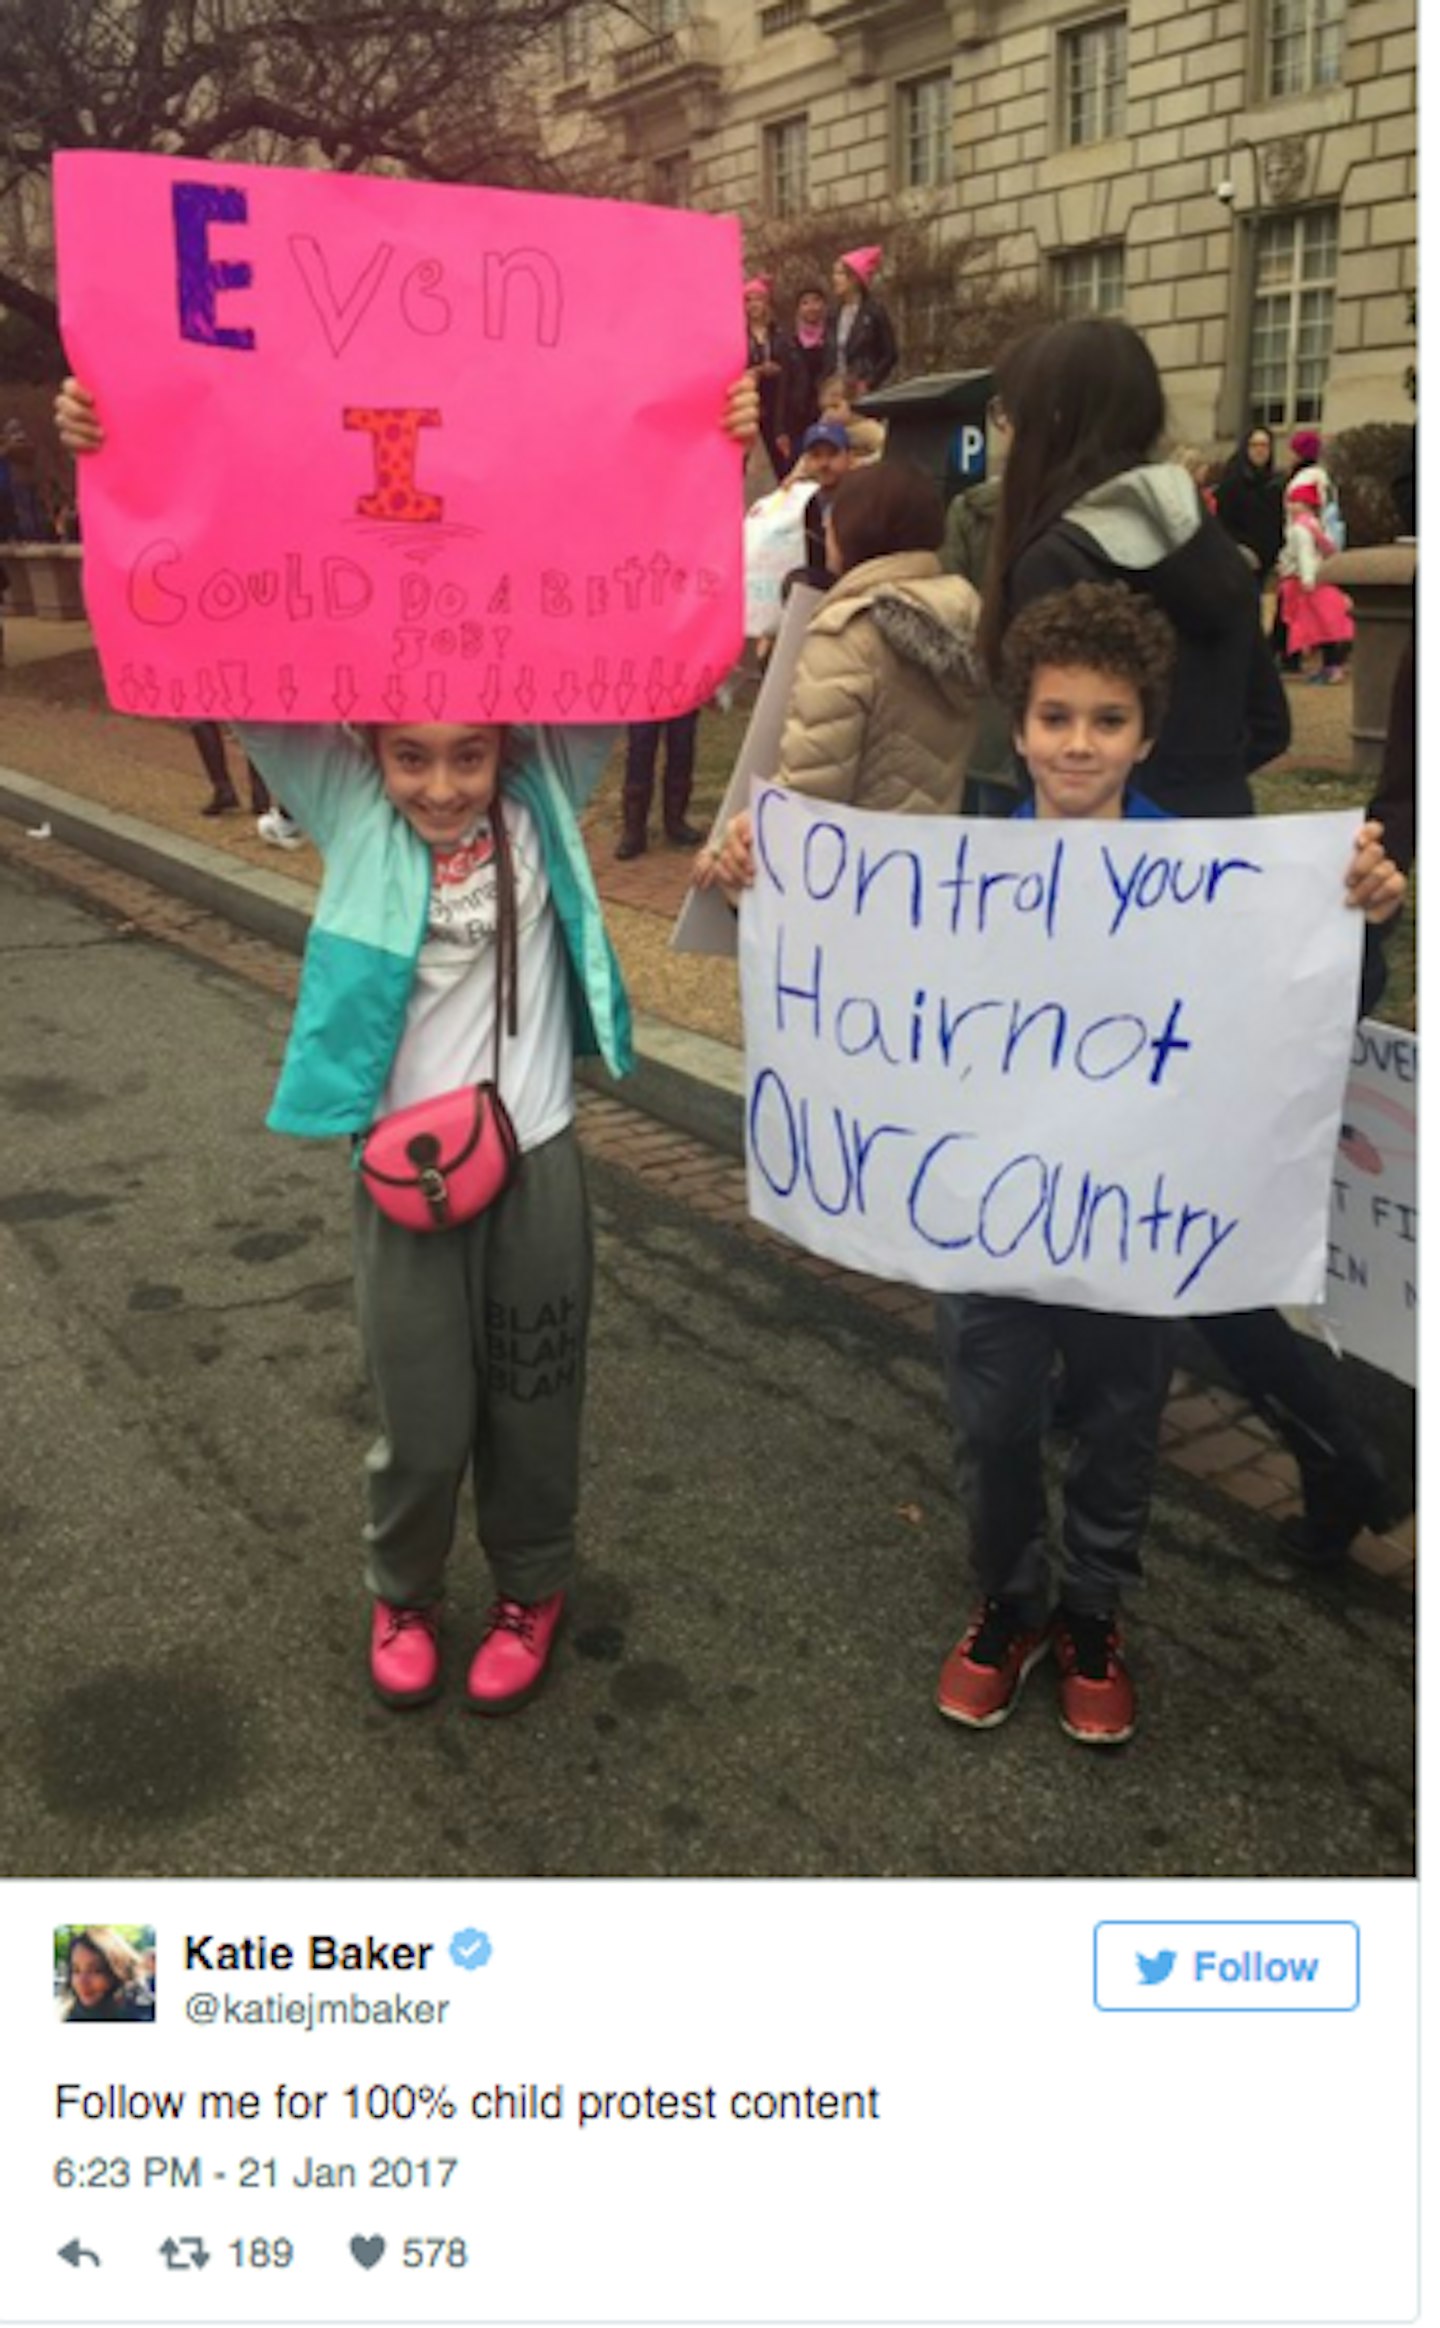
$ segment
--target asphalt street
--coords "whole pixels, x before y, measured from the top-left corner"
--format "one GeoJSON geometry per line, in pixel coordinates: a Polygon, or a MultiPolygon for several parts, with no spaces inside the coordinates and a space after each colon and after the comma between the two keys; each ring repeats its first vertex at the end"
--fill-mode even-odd
{"type": "Polygon", "coordinates": [[[465,1520],[452,1564],[445,1697],[404,1716],[376,1704],[366,1686],[359,1534],[370,1411],[350,1306],[347,1166],[340,1150],[276,1140],[262,1122],[286,1027],[279,1000],[0,870],[0,1527],[7,1587],[0,1863],[9,1874],[262,1875],[1384,1875],[1412,1870],[1413,1605],[1352,1569],[1330,1584],[1297,1577],[1263,1523],[1173,1472],[1161,1471],[1149,1572],[1129,1629],[1144,1727],[1119,1754],[1084,1753],[1063,1739],[1043,1666],[1009,1726],[977,1738],[938,1719],[932,1687],[969,1600],[936,1365],[927,1344],[623,1172],[592,1169],[600,1253],[583,1520],[584,1574],[547,1689],[520,1717],[489,1725],[465,1716],[458,1691],[489,1588],[465,1520]]]}

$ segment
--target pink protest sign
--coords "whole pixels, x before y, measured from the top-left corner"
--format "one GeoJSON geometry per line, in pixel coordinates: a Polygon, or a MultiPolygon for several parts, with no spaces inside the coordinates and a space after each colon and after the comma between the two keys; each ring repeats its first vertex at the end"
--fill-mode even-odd
{"type": "Polygon", "coordinates": [[[112,703],[129,712],[173,718],[610,721],[670,717],[703,701],[741,650],[742,623],[740,455],[720,427],[725,388],[744,364],[735,221],[625,204],[120,154],[66,153],[54,165],[62,324],[71,369],[94,391],[108,442],[80,465],[87,596],[112,703]]]}

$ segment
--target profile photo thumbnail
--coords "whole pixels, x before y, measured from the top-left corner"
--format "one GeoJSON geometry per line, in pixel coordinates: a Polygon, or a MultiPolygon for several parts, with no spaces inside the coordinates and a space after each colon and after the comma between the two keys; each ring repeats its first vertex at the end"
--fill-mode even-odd
{"type": "Polygon", "coordinates": [[[53,1991],[57,2018],[68,2023],[154,2022],[156,1945],[154,1926],[146,1924],[69,1924],[55,1928],[53,1946],[53,1991]]]}

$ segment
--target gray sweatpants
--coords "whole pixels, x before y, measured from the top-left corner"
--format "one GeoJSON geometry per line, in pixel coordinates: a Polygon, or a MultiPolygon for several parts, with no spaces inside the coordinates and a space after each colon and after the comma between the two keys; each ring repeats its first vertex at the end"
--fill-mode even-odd
{"type": "Polygon", "coordinates": [[[354,1239],[360,1329],[378,1408],[381,1435],[368,1456],[367,1578],[374,1593],[395,1604],[419,1606],[440,1598],[465,1468],[471,1464],[479,1534],[501,1594],[527,1603],[544,1598],[568,1583],[573,1566],[580,1432],[593,1266],[592,1225],[574,1128],[524,1155],[518,1179],[495,1206],[469,1223],[433,1235],[410,1232],[385,1218],[355,1174],[354,1239]]]}

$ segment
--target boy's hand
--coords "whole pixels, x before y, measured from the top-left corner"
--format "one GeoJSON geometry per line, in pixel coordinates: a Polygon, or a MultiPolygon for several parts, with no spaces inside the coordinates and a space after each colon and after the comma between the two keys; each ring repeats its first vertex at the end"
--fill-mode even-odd
{"type": "Polygon", "coordinates": [[[1362,912],[1367,922],[1380,925],[1397,915],[1404,904],[1408,887],[1406,876],[1396,867],[1385,852],[1383,826],[1377,822],[1366,822],[1358,832],[1346,876],[1346,903],[1362,912]]]}
{"type": "Polygon", "coordinates": [[[747,448],[757,438],[759,426],[759,395],[753,379],[747,372],[734,382],[728,390],[722,426],[733,440],[747,448]]]}
{"type": "Polygon", "coordinates": [[[56,397],[54,407],[54,419],[62,445],[73,455],[84,455],[99,450],[106,440],[98,421],[94,400],[89,391],[72,377],[66,377],[56,397]]]}

